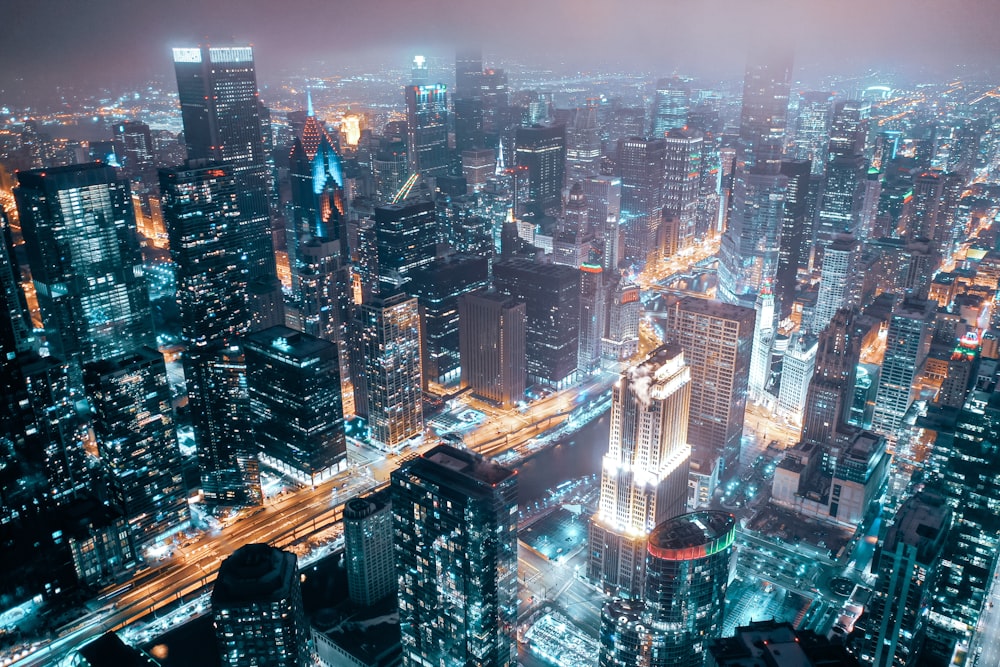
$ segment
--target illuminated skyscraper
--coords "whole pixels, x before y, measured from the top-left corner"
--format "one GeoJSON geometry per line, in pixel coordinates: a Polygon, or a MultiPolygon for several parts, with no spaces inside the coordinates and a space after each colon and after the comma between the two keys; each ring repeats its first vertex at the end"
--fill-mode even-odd
{"type": "Polygon", "coordinates": [[[599,175],[601,158],[601,147],[600,130],[597,117],[597,107],[593,103],[574,111],[572,124],[567,127],[566,169],[567,183],[571,185],[599,175]]]}
{"type": "Polygon", "coordinates": [[[855,274],[855,260],[858,250],[854,236],[842,235],[832,240],[823,253],[819,289],[811,330],[815,333],[822,332],[833,318],[836,312],[842,308],[851,308],[859,304],[854,302],[855,291],[852,286],[860,280],[855,274]]]}
{"type": "Polygon", "coordinates": [[[690,92],[688,85],[678,77],[657,80],[652,113],[652,124],[651,137],[656,138],[663,138],[670,130],[679,130],[686,127],[690,92]]]}
{"type": "Polygon", "coordinates": [[[381,447],[392,449],[423,432],[421,332],[418,302],[402,293],[373,298],[357,308],[357,334],[352,339],[354,362],[359,372],[353,375],[355,382],[355,411],[367,420],[370,439],[381,447]]]}
{"type": "Polygon", "coordinates": [[[523,399],[527,381],[526,354],[526,325],[525,304],[505,295],[493,292],[480,291],[459,296],[459,329],[462,388],[471,387],[473,395],[505,408],[511,408],[523,399]]]}
{"type": "Polygon", "coordinates": [[[328,478],[346,466],[346,449],[338,349],[334,343],[278,325],[247,336],[243,344],[246,363],[251,425],[261,459],[273,467],[311,485],[328,478]]]}
{"type": "Polygon", "coordinates": [[[808,334],[800,336],[796,335],[789,343],[783,359],[777,407],[777,413],[796,424],[801,424],[809,386],[814,373],[817,349],[817,338],[808,334]]]}
{"type": "Polygon", "coordinates": [[[353,603],[364,606],[371,606],[397,592],[397,581],[393,543],[393,525],[390,489],[383,489],[376,492],[349,500],[344,506],[345,565],[347,571],[349,593],[353,603]]]}
{"type": "Polygon", "coordinates": [[[903,299],[893,310],[888,330],[886,348],[880,376],[872,425],[872,430],[885,436],[888,441],[895,442],[904,417],[910,406],[915,393],[914,382],[929,350],[933,320],[936,309],[936,302],[918,299],[903,299]]]}
{"type": "Polygon", "coordinates": [[[560,210],[562,203],[561,195],[566,165],[566,125],[555,125],[546,127],[535,125],[530,127],[520,127],[516,129],[515,142],[516,147],[515,162],[517,167],[526,167],[530,202],[543,211],[560,210]]]}
{"type": "Polygon", "coordinates": [[[691,375],[682,350],[677,345],[664,345],[653,351],[645,361],[626,370],[614,387],[608,451],[603,460],[601,495],[598,512],[591,521],[588,575],[608,592],[626,597],[635,597],[641,594],[647,535],[660,523],[685,512],[688,490],[688,461],[691,451],[687,438],[691,375]]]}
{"type": "Polygon", "coordinates": [[[286,235],[292,283],[289,319],[300,331],[331,341],[339,341],[342,337],[341,329],[347,318],[347,294],[349,279],[349,255],[346,236],[347,203],[344,191],[345,180],[340,158],[329,135],[312,112],[311,98],[302,136],[295,140],[290,157],[291,211],[286,235]]]}
{"type": "Polygon", "coordinates": [[[832,446],[834,436],[848,420],[861,352],[862,335],[857,311],[842,309],[837,311],[826,328],[819,334],[814,373],[808,387],[803,415],[801,441],[826,447],[832,446]]]}
{"type": "Polygon", "coordinates": [[[740,124],[740,135],[738,161],[748,169],[760,174],[777,174],[784,148],[792,66],[790,54],[780,53],[776,49],[769,53],[763,50],[752,55],[747,65],[744,80],[740,124]]]}
{"type": "Polygon", "coordinates": [[[602,356],[602,343],[607,321],[605,302],[607,295],[607,287],[604,280],[604,271],[599,264],[584,263],[580,268],[580,328],[577,366],[581,373],[590,373],[600,368],[602,356]]]}
{"type": "Polygon", "coordinates": [[[810,162],[805,160],[783,160],[781,164],[781,174],[787,178],[784,207],[782,217],[779,256],[774,285],[782,319],[790,315],[798,286],[798,272],[808,268],[812,247],[812,218],[814,207],[810,206],[811,187],[810,162]]]}
{"type": "Polygon", "coordinates": [[[823,174],[827,159],[828,134],[833,96],[831,92],[809,91],[800,94],[798,119],[795,134],[795,148],[794,157],[798,160],[810,160],[811,172],[814,176],[823,174]]]}
{"type": "Polygon", "coordinates": [[[754,309],[693,297],[684,297],[670,310],[668,339],[680,344],[691,373],[692,384],[691,407],[689,415],[688,439],[698,459],[704,461],[723,459],[723,474],[734,474],[738,468],[748,387],[748,378],[755,321],[754,309]]]}
{"type": "Polygon", "coordinates": [[[246,230],[246,242],[242,249],[247,254],[251,279],[270,284],[276,280],[276,268],[272,242],[269,204],[271,187],[264,132],[252,47],[201,47],[175,48],[173,54],[188,159],[205,159],[231,164],[238,183],[237,194],[246,230]]]}
{"type": "Polygon", "coordinates": [[[631,603],[618,599],[606,604],[602,613],[600,667],[632,667],[636,665],[655,667],[701,667],[706,664],[709,642],[720,637],[723,629],[725,599],[736,531],[736,520],[730,513],[711,511],[684,514],[660,523],[648,537],[645,583],[641,601],[631,603]]]}
{"type": "Polygon", "coordinates": [[[456,50],[455,70],[456,78],[455,94],[456,98],[466,98],[479,97],[482,91],[483,77],[483,65],[482,52],[480,48],[471,47],[456,50]]]}
{"type": "Polygon", "coordinates": [[[771,377],[771,360],[774,341],[776,324],[775,299],[769,284],[765,284],[755,303],[755,309],[756,315],[748,381],[749,399],[757,403],[765,403],[770,402],[771,397],[767,392],[771,377]]]}
{"type": "Polygon", "coordinates": [[[70,362],[72,372],[78,379],[83,364],[136,353],[145,346],[155,347],[150,306],[129,188],[112,167],[95,163],[17,173],[18,188],[14,190],[27,255],[46,333],[46,344],[53,354],[70,362]]]}
{"type": "MultiPolygon", "coordinates": [[[[604,365],[615,370],[620,370],[619,364],[624,363],[638,352],[639,340],[639,325],[641,314],[640,287],[626,279],[624,275],[617,274],[616,280],[608,285],[609,294],[606,300],[607,324],[602,341],[602,357],[604,365]]],[[[608,272],[614,277],[616,272],[608,272]]]]}
{"type": "Polygon", "coordinates": [[[664,139],[646,139],[635,137],[618,141],[617,172],[621,179],[621,225],[624,229],[624,246],[622,250],[622,259],[641,266],[656,256],[657,236],[661,219],[666,183],[666,147],[664,139]]]}
{"type": "Polygon", "coordinates": [[[435,260],[438,228],[435,206],[432,201],[414,201],[409,203],[389,204],[377,207],[374,212],[379,274],[382,281],[393,286],[402,285],[411,272],[428,266],[435,260]]]}
{"type": "Polygon", "coordinates": [[[601,175],[582,181],[584,195],[588,210],[588,223],[595,234],[595,242],[601,252],[601,266],[608,272],[617,271],[621,252],[620,224],[622,191],[621,178],[601,175]]]}
{"type": "Polygon", "coordinates": [[[517,473],[466,450],[440,445],[405,463],[391,475],[391,488],[396,566],[399,581],[399,611],[404,667],[423,667],[429,665],[463,665],[467,667],[516,667],[517,646],[515,638],[517,611],[517,473]]]}
{"type": "Polygon", "coordinates": [[[221,563],[211,596],[212,615],[221,666],[226,667],[253,665],[273,667],[306,667],[310,662],[309,650],[310,628],[304,612],[296,554],[263,544],[249,544],[240,548],[221,563]]]}
{"type": "Polygon", "coordinates": [[[95,434],[99,453],[110,474],[112,495],[128,521],[138,544],[149,543],[181,527],[188,519],[187,494],[182,475],[182,462],[177,440],[166,370],[162,355],[154,349],[144,348],[133,355],[88,364],[84,371],[86,391],[93,407],[95,434]]]}
{"type": "Polygon", "coordinates": [[[447,115],[447,97],[446,86],[442,84],[413,85],[406,88],[408,151],[411,172],[418,172],[427,177],[434,177],[447,175],[449,161],[447,115]]]}
{"type": "Polygon", "coordinates": [[[701,190],[703,154],[705,150],[704,137],[701,132],[694,130],[669,130],[665,136],[665,168],[666,178],[663,203],[665,210],[678,219],[677,242],[678,249],[688,248],[698,241],[697,228],[701,190]]]}

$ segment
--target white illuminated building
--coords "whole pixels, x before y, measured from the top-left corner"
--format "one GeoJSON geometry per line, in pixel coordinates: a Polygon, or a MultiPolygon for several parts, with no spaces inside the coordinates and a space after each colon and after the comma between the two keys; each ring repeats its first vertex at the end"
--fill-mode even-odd
{"type": "Polygon", "coordinates": [[[614,388],[608,451],[603,459],[601,493],[598,513],[592,519],[590,534],[591,558],[588,571],[591,578],[612,594],[633,597],[641,593],[646,537],[656,525],[686,511],[690,449],[687,439],[689,406],[691,397],[690,372],[679,345],[667,344],[653,351],[645,361],[624,371],[614,388]]]}
{"type": "Polygon", "coordinates": [[[754,402],[767,404],[773,402],[773,397],[768,394],[767,387],[771,372],[771,359],[774,340],[775,300],[771,286],[770,281],[766,281],[756,301],[755,308],[757,315],[751,354],[748,384],[749,397],[754,402]]]}

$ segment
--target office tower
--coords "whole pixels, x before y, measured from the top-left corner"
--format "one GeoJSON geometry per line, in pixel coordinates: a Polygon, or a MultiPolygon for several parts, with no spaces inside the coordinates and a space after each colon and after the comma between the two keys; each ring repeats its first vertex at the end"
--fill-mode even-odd
{"type": "Polygon", "coordinates": [[[755,323],[748,380],[748,398],[756,403],[770,402],[767,391],[771,378],[771,360],[776,328],[775,315],[775,299],[769,284],[765,284],[755,302],[755,323]]]}
{"type": "Polygon", "coordinates": [[[767,665],[773,667],[860,667],[858,660],[845,646],[811,630],[796,630],[791,623],[772,620],[752,621],[748,625],[736,628],[734,636],[714,640],[709,643],[706,667],[754,667],[767,665]]]}
{"type": "Polygon", "coordinates": [[[814,234],[816,259],[820,260],[825,249],[840,235],[858,235],[859,226],[867,179],[867,170],[865,158],[860,155],[836,155],[828,162],[818,204],[814,234]]]}
{"type": "Polygon", "coordinates": [[[272,467],[299,480],[314,485],[346,467],[346,448],[338,349],[335,343],[281,326],[276,326],[248,335],[243,341],[250,406],[250,420],[260,460],[272,467]]]}
{"type": "Polygon", "coordinates": [[[923,172],[913,179],[913,197],[906,232],[906,236],[910,238],[920,238],[933,240],[938,237],[938,223],[943,217],[941,209],[943,202],[943,191],[944,179],[937,172],[923,172]]]}
{"type": "Polygon", "coordinates": [[[561,388],[575,380],[580,322],[580,282],[578,269],[560,265],[538,264],[523,257],[495,262],[493,269],[494,283],[496,290],[526,304],[527,362],[529,383],[539,383],[561,388]]]}
{"type": "Polygon", "coordinates": [[[275,667],[304,667],[310,663],[308,645],[310,632],[303,608],[301,587],[295,554],[263,544],[248,544],[238,549],[221,563],[211,596],[212,615],[221,664],[225,667],[256,665],[275,667]]]}
{"type": "Polygon", "coordinates": [[[516,667],[515,629],[517,612],[517,473],[465,450],[440,445],[405,463],[390,475],[396,569],[399,579],[399,610],[404,666],[461,664],[471,667],[516,667]]]}
{"type": "Polygon", "coordinates": [[[289,175],[291,199],[286,234],[291,282],[291,296],[288,311],[288,321],[305,333],[332,341],[342,340],[342,328],[346,323],[350,257],[346,239],[347,201],[343,168],[333,140],[313,113],[310,95],[306,120],[300,137],[295,138],[289,160],[289,175]]]}
{"type": "Polygon", "coordinates": [[[740,461],[742,430],[748,391],[748,379],[755,318],[754,309],[686,296],[669,311],[668,339],[680,344],[691,372],[692,391],[688,430],[688,438],[696,456],[701,460],[722,460],[724,474],[735,474],[740,461]]]}
{"type": "MultiPolygon", "coordinates": [[[[501,137],[507,132],[506,112],[510,104],[510,94],[507,75],[504,70],[490,68],[483,71],[481,92],[483,103],[483,131],[501,137]]],[[[504,145],[504,150],[509,156],[510,152],[504,145]]]]}
{"type": "Polygon", "coordinates": [[[478,291],[459,296],[459,335],[461,370],[461,388],[470,387],[473,395],[508,410],[524,398],[527,377],[526,356],[526,317],[525,304],[505,295],[493,292],[478,291]]]}
{"type": "Polygon", "coordinates": [[[753,301],[766,282],[774,282],[780,262],[781,232],[788,178],[780,173],[772,174],[738,168],[734,177],[728,222],[720,244],[718,275],[719,286],[718,291],[719,299],[725,302],[747,305],[753,301]]]}
{"type": "Polygon", "coordinates": [[[830,128],[828,150],[828,160],[831,161],[840,156],[852,157],[865,154],[866,143],[871,109],[867,102],[859,100],[846,100],[835,105],[830,128]]]}
{"type": "Polygon", "coordinates": [[[608,293],[601,264],[585,263],[580,266],[580,322],[577,366],[580,372],[588,374],[601,368],[602,350],[602,342],[606,328],[607,318],[605,302],[608,293]]]}
{"type": "Polygon", "coordinates": [[[863,661],[876,667],[916,664],[922,651],[928,620],[926,611],[931,608],[941,569],[947,566],[942,562],[951,524],[951,510],[943,497],[928,491],[922,491],[907,499],[897,511],[893,521],[880,540],[872,569],[877,575],[875,592],[866,614],[865,636],[860,651],[863,661]]]}
{"type": "Polygon", "coordinates": [[[813,376],[809,383],[803,415],[802,441],[827,447],[832,446],[834,436],[848,420],[862,346],[863,328],[856,310],[841,309],[837,311],[829,324],[819,335],[813,376]]]}
{"type": "Polygon", "coordinates": [[[705,139],[701,132],[694,130],[679,130],[675,129],[667,132],[664,137],[665,145],[665,184],[663,201],[664,211],[676,216],[678,221],[677,236],[677,245],[679,249],[689,248],[699,240],[697,231],[702,175],[702,161],[705,150],[705,139]]]}
{"type": "Polygon", "coordinates": [[[411,172],[418,172],[427,178],[447,175],[449,160],[447,118],[447,94],[445,84],[410,85],[406,89],[407,123],[407,148],[411,172]]]}
{"type": "Polygon", "coordinates": [[[162,355],[154,349],[144,348],[131,355],[89,363],[84,370],[85,389],[93,407],[93,422],[99,455],[110,474],[112,494],[132,529],[136,542],[140,544],[150,543],[180,528],[188,519],[187,495],[182,476],[182,461],[176,438],[170,391],[162,355]]]}
{"type": "Polygon", "coordinates": [[[670,130],[679,130],[687,126],[687,120],[690,90],[687,84],[678,77],[659,79],[656,84],[652,113],[651,138],[663,138],[670,130]]]}
{"type": "Polygon", "coordinates": [[[132,178],[145,181],[151,176],[155,176],[154,166],[155,150],[149,126],[144,123],[132,121],[127,121],[115,125],[114,130],[114,137],[123,145],[124,171],[132,178]]]}
{"type": "MultiPolygon", "coordinates": [[[[713,236],[722,231],[724,219],[724,213],[727,207],[724,203],[722,154],[716,137],[706,137],[703,143],[703,151],[701,163],[701,175],[699,187],[698,208],[698,216],[696,224],[696,231],[699,239],[709,236],[713,236]]],[[[726,182],[730,181],[727,176],[726,182]]]]}
{"type": "Polygon", "coordinates": [[[796,160],[810,160],[811,175],[822,175],[827,161],[827,152],[833,93],[817,91],[800,92],[798,118],[796,127],[794,156],[796,160]]]}
{"type": "Polygon", "coordinates": [[[936,302],[917,299],[903,299],[893,310],[888,330],[886,347],[878,386],[875,411],[871,428],[894,443],[914,395],[914,382],[929,350],[933,320],[936,310],[936,302]]]}
{"type": "Polygon", "coordinates": [[[455,71],[456,82],[455,93],[456,98],[466,98],[477,97],[481,95],[483,80],[483,63],[482,52],[480,48],[471,47],[456,50],[455,71]]]}
{"type": "Polygon", "coordinates": [[[452,255],[436,260],[424,268],[412,272],[404,288],[409,295],[418,299],[422,321],[423,339],[423,379],[425,384],[432,381],[444,385],[451,385],[460,378],[460,321],[459,300],[463,294],[486,288],[489,284],[489,262],[486,257],[474,256],[452,255]]]}
{"type": "Polygon", "coordinates": [[[798,286],[798,271],[808,269],[812,245],[812,217],[809,199],[811,195],[810,180],[810,162],[806,160],[783,160],[781,164],[781,174],[787,178],[787,184],[780,232],[781,238],[778,262],[774,286],[782,320],[791,314],[798,286]]]}
{"type": "Polygon", "coordinates": [[[595,243],[601,251],[601,266],[607,272],[617,271],[621,254],[620,224],[622,189],[620,177],[602,175],[586,179],[582,182],[584,195],[588,210],[587,221],[595,233],[595,243]]]}
{"type": "Polygon", "coordinates": [[[975,379],[979,365],[979,340],[977,336],[967,333],[965,337],[956,341],[956,345],[948,361],[947,374],[944,379],[936,400],[939,405],[962,408],[975,379]]]}
{"type": "Polygon", "coordinates": [[[646,139],[635,137],[619,140],[617,155],[617,174],[621,179],[621,225],[624,229],[624,246],[622,250],[622,260],[641,265],[655,258],[656,238],[662,213],[666,174],[666,145],[663,139],[646,139]]]}
{"type": "Polygon", "coordinates": [[[600,129],[597,116],[598,112],[596,105],[588,103],[586,107],[576,108],[572,122],[567,128],[566,173],[566,179],[568,184],[585,181],[586,179],[598,176],[600,172],[601,154],[601,148],[600,129]]]}
{"type": "Polygon", "coordinates": [[[735,517],[725,512],[707,511],[684,514],[661,523],[649,535],[646,558],[646,579],[641,602],[611,601],[602,610],[600,666],[605,667],[628,667],[634,665],[701,667],[706,663],[709,642],[720,637],[722,631],[725,599],[736,528],[735,517]]]}
{"type": "Polygon", "coordinates": [[[465,151],[483,147],[485,140],[483,129],[483,112],[482,101],[480,97],[464,98],[456,96],[453,101],[455,132],[455,150],[460,154],[465,151]]]}
{"type": "Polygon", "coordinates": [[[529,201],[541,211],[554,211],[562,208],[562,191],[566,165],[566,125],[543,126],[534,125],[529,127],[518,127],[515,133],[515,166],[527,168],[528,195],[529,201]]]}
{"type": "Polygon", "coordinates": [[[685,513],[688,490],[688,461],[691,451],[687,436],[687,417],[691,394],[691,375],[680,346],[672,344],[658,347],[644,361],[624,371],[613,389],[608,453],[603,457],[601,492],[598,513],[591,519],[588,576],[608,593],[629,598],[641,596],[647,535],[662,522],[685,513]]]}
{"type": "Polygon", "coordinates": [[[24,388],[18,355],[30,351],[30,323],[27,307],[21,287],[21,275],[14,250],[13,240],[6,215],[0,206],[0,432],[14,434],[23,432],[22,408],[19,403],[24,388]]]}
{"type": "Polygon", "coordinates": [[[376,207],[374,214],[376,229],[379,275],[382,281],[393,286],[400,286],[412,271],[429,265],[435,260],[438,228],[434,202],[430,201],[414,201],[410,203],[390,204],[376,207]]]}
{"type": "Polygon", "coordinates": [[[613,279],[609,281],[606,303],[607,315],[607,324],[602,341],[602,357],[606,365],[617,370],[617,365],[628,360],[638,352],[639,340],[639,324],[641,316],[640,287],[631,282],[623,275],[609,272],[613,279]]]}
{"type": "Polygon", "coordinates": [[[397,587],[397,582],[393,546],[393,523],[390,490],[384,489],[348,501],[344,506],[344,521],[345,559],[350,599],[356,605],[371,606],[395,594],[397,587]]]}
{"type": "Polygon", "coordinates": [[[809,387],[814,373],[818,346],[817,337],[806,334],[800,336],[796,335],[790,343],[783,359],[777,406],[777,413],[795,424],[801,424],[809,387]]]}
{"type": "Polygon", "coordinates": [[[818,295],[811,328],[814,333],[822,332],[833,318],[837,311],[843,308],[849,309],[857,305],[854,286],[859,280],[855,274],[856,258],[858,251],[858,244],[853,236],[841,235],[834,238],[824,251],[821,261],[821,274],[818,295]]]}
{"type": "Polygon", "coordinates": [[[792,66],[790,54],[782,53],[775,50],[769,53],[763,51],[753,54],[747,64],[744,81],[741,112],[738,159],[747,169],[760,174],[776,174],[779,170],[786,137],[786,128],[792,66]]]}
{"type": "Polygon", "coordinates": [[[430,83],[430,79],[429,70],[426,57],[418,54],[414,56],[411,66],[411,85],[418,86],[426,85],[430,83]]]}
{"type": "Polygon", "coordinates": [[[187,155],[190,160],[206,159],[230,164],[236,177],[238,205],[243,217],[246,241],[242,249],[247,256],[251,280],[258,280],[268,285],[275,283],[276,269],[271,233],[270,208],[271,178],[262,120],[252,47],[201,47],[175,48],[173,54],[187,155]]]}
{"type": "Polygon", "coordinates": [[[78,379],[81,367],[87,363],[135,353],[144,346],[155,346],[152,328],[152,318],[128,183],[111,167],[96,163],[17,173],[15,194],[26,252],[46,334],[46,344],[52,354],[71,363],[71,371],[78,379]]]}
{"type": "Polygon", "coordinates": [[[423,432],[424,427],[421,384],[422,373],[420,316],[417,299],[408,297],[403,292],[374,298],[357,309],[357,333],[352,339],[354,362],[352,377],[355,381],[355,410],[367,420],[370,440],[384,448],[392,449],[423,432]]]}
{"type": "Polygon", "coordinates": [[[491,148],[484,149],[480,148],[461,151],[462,167],[462,176],[466,179],[468,194],[478,193],[485,187],[488,181],[494,174],[496,170],[496,151],[491,148]]]}
{"type": "Polygon", "coordinates": [[[381,203],[390,203],[410,177],[410,167],[406,143],[402,139],[382,139],[378,141],[378,148],[373,157],[372,166],[375,183],[375,199],[381,203]]]}

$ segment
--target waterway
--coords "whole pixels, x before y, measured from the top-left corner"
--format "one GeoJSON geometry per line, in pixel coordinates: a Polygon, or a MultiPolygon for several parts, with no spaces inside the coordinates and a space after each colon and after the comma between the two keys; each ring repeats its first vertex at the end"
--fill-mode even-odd
{"type": "Polygon", "coordinates": [[[607,452],[609,429],[609,411],[607,411],[574,433],[562,437],[553,445],[542,450],[518,466],[519,505],[524,506],[544,498],[551,489],[566,481],[600,472],[602,456],[607,452]]]}

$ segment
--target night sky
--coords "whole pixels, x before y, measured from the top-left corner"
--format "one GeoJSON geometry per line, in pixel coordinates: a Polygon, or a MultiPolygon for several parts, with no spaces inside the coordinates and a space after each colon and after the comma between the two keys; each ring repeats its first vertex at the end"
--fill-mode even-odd
{"type": "Polygon", "coordinates": [[[759,37],[768,43],[783,39],[794,44],[797,67],[816,72],[871,67],[920,75],[927,66],[943,76],[953,76],[957,64],[996,66],[1000,61],[1000,41],[994,33],[1000,22],[1000,2],[989,0],[652,0],[618,2],[607,0],[303,0],[0,0],[0,86],[125,85],[158,74],[170,74],[169,48],[177,44],[247,42],[256,45],[259,76],[266,83],[287,69],[308,70],[317,62],[335,63],[345,60],[404,64],[414,52],[450,56],[457,42],[480,41],[487,52],[557,66],[560,60],[577,68],[614,64],[638,67],[657,73],[679,72],[710,76],[740,74],[750,40],[759,37]]]}

